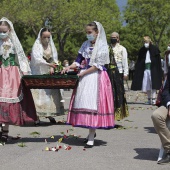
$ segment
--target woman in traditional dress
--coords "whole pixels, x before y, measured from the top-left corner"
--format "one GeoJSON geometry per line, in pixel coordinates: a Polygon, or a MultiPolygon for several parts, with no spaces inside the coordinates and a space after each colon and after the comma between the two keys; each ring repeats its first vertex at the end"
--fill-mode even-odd
{"type": "Polygon", "coordinates": [[[12,22],[5,18],[0,19],[0,122],[1,126],[0,139],[1,142],[7,142],[8,139],[9,125],[23,125],[25,122],[36,121],[37,119],[35,108],[32,96],[30,90],[25,87],[24,84],[21,84],[21,76],[24,74],[30,74],[30,69],[28,61],[25,55],[22,47],[15,32],[12,22]]]}
{"type": "Polygon", "coordinates": [[[90,148],[94,146],[94,138],[96,135],[95,133],[96,129],[106,129],[114,127],[114,109],[113,96],[111,84],[108,75],[104,66],[105,64],[109,64],[110,60],[109,59],[109,52],[105,33],[104,29],[100,23],[95,21],[91,23],[86,26],[86,31],[88,40],[83,43],[78,53],[76,61],[72,64],[63,70],[62,73],[63,73],[75,68],[80,67],[81,71],[78,75],[79,77],[79,82],[77,88],[74,89],[71,100],[69,108],[68,118],[67,119],[67,123],[78,127],[84,127],[89,129],[89,134],[85,140],[86,143],[85,148],[90,148]],[[80,66],[84,59],[86,66],[82,68],[80,66]]]}
{"type": "Polygon", "coordinates": [[[135,71],[134,78],[132,82],[132,86],[131,89],[136,91],[137,90],[142,90],[142,91],[147,93],[148,97],[148,101],[144,104],[155,105],[156,103],[156,90],[158,90],[161,88],[162,82],[162,75],[161,60],[159,48],[154,45],[153,45],[150,37],[149,36],[145,36],[144,39],[144,46],[139,50],[137,62],[135,67],[135,71]]]}
{"type": "MultiPolygon", "coordinates": [[[[50,32],[48,28],[42,28],[39,33],[38,37],[35,42],[32,49],[32,52],[30,65],[32,74],[35,75],[52,74],[54,73],[54,69],[56,66],[57,61],[58,63],[58,57],[56,48],[52,39],[51,33],[50,32]]],[[[32,90],[32,92],[38,116],[43,116],[48,117],[51,123],[56,123],[55,119],[52,117],[57,115],[64,114],[64,107],[62,101],[61,103],[62,97],[59,89],[34,89],[36,90],[32,90]]],[[[39,125],[39,122],[36,122],[36,125],[39,125]]]]}
{"type": "Polygon", "coordinates": [[[108,66],[107,70],[112,86],[114,97],[114,106],[115,120],[120,120],[130,115],[129,114],[126,98],[125,95],[124,83],[123,79],[126,78],[127,78],[128,72],[127,53],[126,48],[119,44],[119,34],[115,32],[114,31],[111,35],[111,46],[109,47],[110,51],[110,63],[108,66]]]}

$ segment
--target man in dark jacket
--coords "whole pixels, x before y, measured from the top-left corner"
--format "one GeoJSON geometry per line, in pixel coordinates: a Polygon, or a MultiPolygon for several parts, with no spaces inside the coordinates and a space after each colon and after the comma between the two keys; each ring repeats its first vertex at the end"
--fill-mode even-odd
{"type": "Polygon", "coordinates": [[[143,92],[147,92],[148,98],[148,102],[145,104],[151,104],[155,105],[156,101],[156,90],[159,90],[161,86],[162,82],[162,74],[161,61],[160,52],[158,48],[154,45],[153,45],[151,40],[149,36],[145,36],[144,39],[144,46],[139,50],[137,64],[136,62],[134,78],[132,82],[132,86],[131,89],[136,91],[137,90],[142,90],[143,92]]]}
{"type": "Polygon", "coordinates": [[[169,70],[165,86],[162,93],[162,105],[164,105],[158,108],[158,109],[153,112],[152,119],[155,129],[159,136],[163,147],[166,153],[165,157],[159,161],[158,160],[158,164],[165,164],[170,163],[170,131],[167,126],[166,122],[169,118],[170,121],[170,72],[169,70]]]}

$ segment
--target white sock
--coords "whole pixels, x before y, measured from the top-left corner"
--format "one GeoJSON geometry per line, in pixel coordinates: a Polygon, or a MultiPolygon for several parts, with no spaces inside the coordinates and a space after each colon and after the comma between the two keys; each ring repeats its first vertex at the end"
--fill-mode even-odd
{"type": "Polygon", "coordinates": [[[89,132],[87,145],[94,145],[94,137],[96,129],[89,129],[89,132]]]}
{"type": "Polygon", "coordinates": [[[9,129],[9,124],[3,124],[2,127],[2,134],[4,135],[8,135],[9,129]],[[4,132],[3,133],[3,131],[4,131],[4,132]]]}

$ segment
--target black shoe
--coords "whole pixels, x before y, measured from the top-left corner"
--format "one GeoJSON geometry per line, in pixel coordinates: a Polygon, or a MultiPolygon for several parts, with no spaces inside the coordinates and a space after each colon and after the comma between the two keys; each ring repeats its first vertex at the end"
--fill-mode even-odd
{"type": "Polygon", "coordinates": [[[34,122],[34,124],[36,127],[40,126],[40,120],[38,120],[34,122]]]}
{"type": "Polygon", "coordinates": [[[91,148],[95,145],[89,145],[87,144],[83,147],[86,148],[91,148]]]}
{"type": "MultiPolygon", "coordinates": [[[[88,138],[85,138],[83,141],[83,143],[87,143],[88,142],[88,138]]],[[[95,138],[97,136],[95,132],[94,137],[95,138]]]]}
{"type": "Polygon", "coordinates": [[[45,117],[49,119],[52,124],[56,124],[57,123],[55,119],[53,117],[49,116],[47,117],[45,117]]]}
{"type": "Polygon", "coordinates": [[[3,143],[7,143],[8,139],[8,135],[2,135],[0,141],[3,143]]]}
{"type": "Polygon", "coordinates": [[[162,165],[165,164],[169,164],[170,162],[170,153],[166,154],[166,156],[164,158],[157,162],[157,163],[162,165]]]}

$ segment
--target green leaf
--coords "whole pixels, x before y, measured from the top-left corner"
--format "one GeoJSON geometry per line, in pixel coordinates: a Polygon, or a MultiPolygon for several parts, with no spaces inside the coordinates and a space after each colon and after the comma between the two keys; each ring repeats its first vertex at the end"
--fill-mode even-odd
{"type": "Polygon", "coordinates": [[[34,135],[40,135],[40,132],[34,131],[35,132],[31,132],[30,135],[36,136],[34,135]]]}
{"type": "Polygon", "coordinates": [[[17,144],[19,145],[17,146],[22,147],[26,147],[25,143],[23,142],[17,144]]]}

